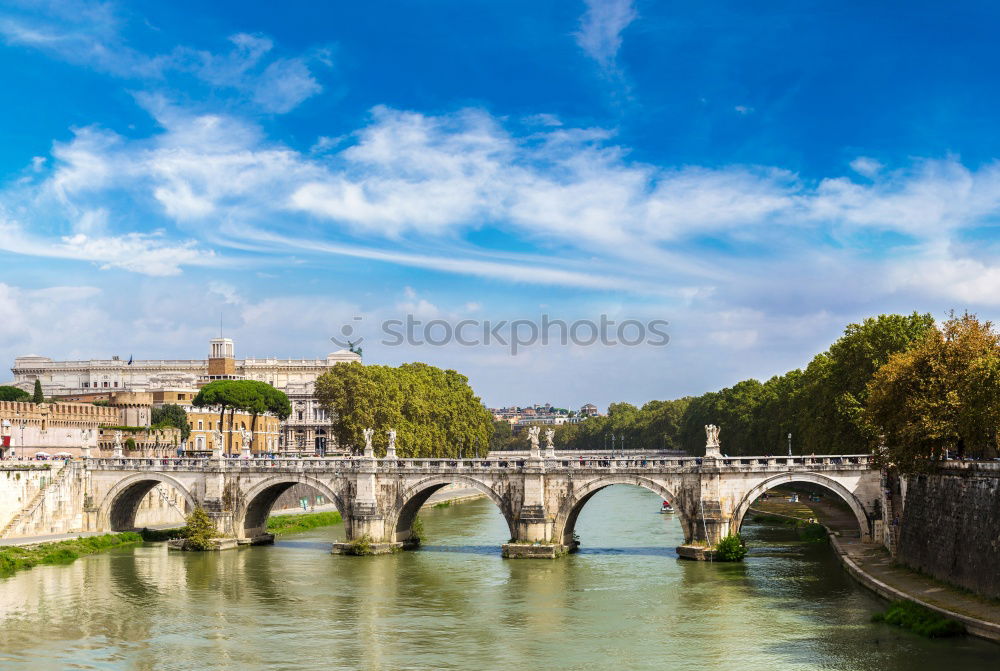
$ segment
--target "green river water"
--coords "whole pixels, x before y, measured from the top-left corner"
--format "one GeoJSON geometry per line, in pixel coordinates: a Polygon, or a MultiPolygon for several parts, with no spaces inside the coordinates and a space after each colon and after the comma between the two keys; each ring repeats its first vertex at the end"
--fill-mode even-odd
{"type": "Polygon", "coordinates": [[[678,520],[658,513],[659,499],[639,489],[616,485],[600,493],[585,507],[577,526],[584,547],[579,554],[554,561],[500,559],[499,547],[509,532],[491,501],[483,500],[422,512],[428,543],[424,550],[389,556],[360,558],[329,555],[329,543],[344,534],[341,526],[287,536],[274,545],[220,553],[168,553],[164,544],[151,544],[83,558],[70,565],[37,567],[0,580],[0,670],[293,669],[646,669],[770,671],[817,669],[863,671],[1000,669],[1000,646],[970,638],[932,641],[868,620],[883,604],[845,575],[828,548],[798,544],[789,530],[747,525],[743,531],[756,547],[744,564],[726,565],[678,561],[673,549],[682,539],[678,520]]]}

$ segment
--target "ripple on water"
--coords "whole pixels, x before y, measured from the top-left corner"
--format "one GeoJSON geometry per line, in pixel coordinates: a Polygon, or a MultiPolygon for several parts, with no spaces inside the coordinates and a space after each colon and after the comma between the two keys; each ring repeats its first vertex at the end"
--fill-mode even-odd
{"type": "Polygon", "coordinates": [[[71,668],[112,670],[137,669],[464,669],[484,667],[586,669],[687,669],[900,671],[913,668],[996,669],[997,648],[977,640],[929,641],[868,621],[880,602],[849,580],[827,548],[799,544],[787,529],[746,528],[755,545],[745,564],[727,565],[679,561],[673,549],[681,542],[680,524],[673,516],[657,515],[658,497],[633,488],[614,486],[596,495],[582,512],[577,527],[583,545],[579,554],[554,561],[503,560],[498,549],[510,532],[491,502],[485,500],[421,512],[429,541],[423,551],[371,558],[337,557],[328,553],[342,526],[282,537],[276,545],[217,554],[169,553],[159,544],[88,557],[66,567],[36,567],[0,582],[0,669],[14,671],[71,668]]]}

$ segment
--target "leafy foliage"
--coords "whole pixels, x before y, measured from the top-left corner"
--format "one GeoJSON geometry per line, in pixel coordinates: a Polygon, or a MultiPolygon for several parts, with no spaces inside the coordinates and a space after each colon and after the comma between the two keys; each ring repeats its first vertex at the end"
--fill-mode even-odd
{"type": "Polygon", "coordinates": [[[224,416],[227,409],[231,411],[239,410],[252,415],[251,432],[255,431],[258,414],[269,412],[284,420],[291,414],[291,406],[286,394],[264,382],[248,380],[217,380],[203,386],[191,403],[197,407],[215,406],[220,408],[219,426],[224,426],[224,416]]]}
{"type": "Polygon", "coordinates": [[[748,551],[740,536],[734,534],[730,534],[720,540],[716,546],[714,558],[716,561],[729,562],[737,562],[742,561],[748,551]]]}
{"type": "Polygon", "coordinates": [[[466,377],[453,370],[444,370],[421,363],[404,364],[395,368],[387,366],[366,366],[354,362],[335,366],[315,381],[316,396],[334,418],[333,431],[340,445],[354,446],[357,452],[364,445],[363,430],[370,427],[376,431],[373,441],[378,456],[383,456],[388,442],[387,431],[394,428],[397,433],[397,452],[400,457],[470,457],[487,452],[493,430],[493,420],[469,385],[466,377]]]}
{"type": "Polygon", "coordinates": [[[199,551],[206,551],[212,549],[211,539],[219,535],[211,519],[201,506],[195,508],[186,520],[186,531],[187,529],[185,549],[189,549],[199,551]]]}
{"type": "Polygon", "coordinates": [[[794,370],[763,382],[748,379],[720,391],[669,401],[650,401],[638,409],[630,404],[612,404],[606,417],[589,418],[580,424],[560,426],[556,434],[557,447],[572,449],[610,449],[610,435],[616,436],[616,448],[624,436],[626,448],[657,448],[682,449],[692,454],[703,454],[705,441],[704,426],[711,423],[720,426],[723,452],[730,455],[783,454],[787,449],[787,435],[793,433],[793,454],[820,453],[824,454],[855,453],[868,442],[864,410],[868,402],[868,383],[877,370],[897,354],[912,348],[934,326],[931,315],[914,313],[910,315],[883,315],[846,326],[843,336],[826,351],[814,357],[805,370],[794,370]]]}
{"type": "Polygon", "coordinates": [[[25,402],[30,400],[32,396],[18,387],[4,385],[0,387],[0,401],[4,401],[25,402]]]}
{"type": "Polygon", "coordinates": [[[989,321],[981,322],[973,315],[965,314],[960,317],[951,316],[940,328],[929,330],[914,348],[896,355],[876,373],[868,386],[869,403],[863,414],[873,446],[877,448],[884,442],[885,450],[875,449],[879,458],[904,473],[925,471],[949,449],[981,457],[996,453],[1000,420],[1000,336],[989,321]]]}
{"type": "Polygon", "coordinates": [[[883,622],[908,629],[922,636],[934,638],[957,636],[966,633],[963,625],[915,603],[907,601],[897,601],[890,604],[889,608],[883,613],[877,613],[871,617],[873,622],[883,622]]]}
{"type": "Polygon", "coordinates": [[[32,403],[39,404],[44,402],[44,397],[42,388],[40,380],[36,379],[34,382],[34,386],[32,398],[32,403]]]}
{"type": "Polygon", "coordinates": [[[151,423],[154,427],[167,426],[172,426],[181,430],[181,442],[188,440],[191,430],[187,419],[187,415],[183,408],[174,404],[166,404],[152,409],[151,423]]]}

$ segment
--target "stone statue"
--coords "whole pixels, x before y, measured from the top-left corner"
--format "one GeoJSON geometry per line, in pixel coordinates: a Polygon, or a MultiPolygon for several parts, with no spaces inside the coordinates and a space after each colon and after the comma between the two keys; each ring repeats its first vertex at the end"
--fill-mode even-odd
{"type": "Polygon", "coordinates": [[[721,456],[719,437],[720,428],[715,425],[705,425],[706,437],[706,457],[717,457],[721,456]]]}
{"type": "Polygon", "coordinates": [[[365,441],[364,455],[367,457],[372,457],[373,453],[372,438],[375,432],[375,430],[371,428],[367,428],[363,430],[363,434],[365,441]]]}
{"type": "Polygon", "coordinates": [[[539,442],[540,426],[530,426],[528,430],[531,451],[533,455],[537,455],[539,451],[539,442]]]}
{"type": "Polygon", "coordinates": [[[241,436],[241,455],[249,458],[252,446],[252,432],[245,428],[241,428],[240,432],[241,436]]]}
{"type": "Polygon", "coordinates": [[[546,444],[546,456],[554,458],[555,456],[554,441],[554,437],[555,431],[551,428],[547,428],[544,433],[546,444]]]}
{"type": "Polygon", "coordinates": [[[214,444],[213,442],[212,457],[214,459],[221,459],[223,450],[224,440],[224,433],[220,430],[213,431],[214,444]]]}
{"type": "Polygon", "coordinates": [[[123,435],[121,431],[115,431],[114,436],[113,453],[113,457],[117,458],[121,458],[123,456],[122,445],[122,435],[123,435]]]}
{"type": "Polygon", "coordinates": [[[386,455],[386,459],[395,459],[397,458],[395,445],[396,441],[396,432],[394,429],[390,429],[387,431],[388,437],[388,445],[386,455]]]}

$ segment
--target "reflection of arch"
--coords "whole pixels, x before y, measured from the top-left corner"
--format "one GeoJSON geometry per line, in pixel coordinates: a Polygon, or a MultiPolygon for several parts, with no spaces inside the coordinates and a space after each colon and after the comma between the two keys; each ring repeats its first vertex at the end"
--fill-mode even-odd
{"type": "Polygon", "coordinates": [[[863,506],[856,496],[835,480],[826,476],[808,472],[802,473],[784,473],[770,478],[762,482],[748,492],[741,501],[734,512],[731,524],[734,533],[738,532],[741,527],[747,512],[753,503],[760,495],[773,488],[783,484],[802,483],[809,483],[821,486],[835,493],[848,504],[856,516],[862,538],[870,536],[869,523],[869,518],[863,506]]]}
{"type": "Polygon", "coordinates": [[[182,484],[172,477],[161,473],[142,473],[129,476],[116,483],[105,497],[99,509],[99,518],[101,527],[114,531],[132,531],[135,527],[135,518],[140,502],[157,484],[165,484],[179,491],[185,498],[185,515],[197,506],[194,498],[182,484]]]}
{"type": "Polygon", "coordinates": [[[395,513],[387,522],[387,529],[393,529],[395,542],[405,542],[410,538],[413,522],[420,509],[435,492],[450,484],[463,484],[482,492],[496,504],[507,522],[512,539],[517,536],[509,506],[489,485],[468,476],[456,475],[429,477],[410,486],[401,495],[402,504],[395,513]]]}
{"type": "Polygon", "coordinates": [[[664,486],[646,478],[620,474],[603,477],[591,481],[572,493],[562,505],[556,517],[553,530],[554,539],[567,546],[574,545],[575,525],[581,511],[587,502],[600,491],[612,485],[632,485],[649,490],[666,500],[672,502],[682,527],[686,540],[691,540],[689,521],[677,503],[675,495],[664,486]]]}
{"type": "Polygon", "coordinates": [[[267,520],[274,504],[280,495],[296,484],[304,484],[318,490],[343,514],[344,508],[341,497],[321,481],[305,476],[276,475],[268,478],[251,487],[242,498],[239,508],[236,513],[234,526],[236,531],[246,538],[253,538],[266,532],[267,520]]]}

